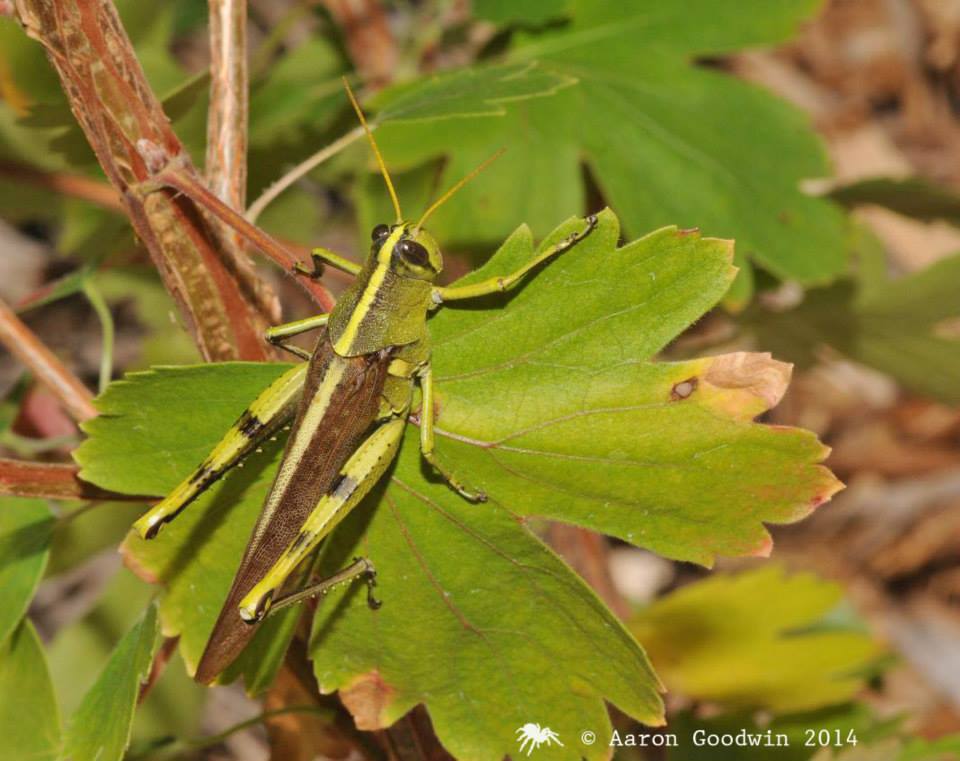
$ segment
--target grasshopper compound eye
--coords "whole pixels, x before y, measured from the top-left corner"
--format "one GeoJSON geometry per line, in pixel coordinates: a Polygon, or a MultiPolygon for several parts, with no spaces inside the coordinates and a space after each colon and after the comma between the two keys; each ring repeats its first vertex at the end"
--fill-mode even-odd
{"type": "Polygon", "coordinates": [[[407,262],[418,267],[427,267],[429,264],[429,255],[425,247],[418,242],[408,239],[403,239],[397,243],[395,250],[396,253],[407,262]]]}
{"type": "Polygon", "coordinates": [[[371,237],[374,242],[379,242],[387,236],[388,236],[390,229],[386,224],[378,224],[372,229],[371,237]]]}

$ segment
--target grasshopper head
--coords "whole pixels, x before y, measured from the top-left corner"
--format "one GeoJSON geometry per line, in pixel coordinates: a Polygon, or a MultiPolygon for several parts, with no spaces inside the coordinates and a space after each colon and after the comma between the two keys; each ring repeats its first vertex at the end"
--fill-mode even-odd
{"type": "Polygon", "coordinates": [[[372,232],[373,244],[371,254],[380,262],[384,263],[397,275],[405,278],[433,282],[444,267],[438,243],[427,231],[410,223],[403,222],[390,226],[383,224],[377,225],[372,232]]]}

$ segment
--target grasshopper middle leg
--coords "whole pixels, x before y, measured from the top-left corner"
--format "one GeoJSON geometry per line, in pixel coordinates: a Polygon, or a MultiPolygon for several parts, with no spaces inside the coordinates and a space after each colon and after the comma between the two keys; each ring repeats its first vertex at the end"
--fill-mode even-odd
{"type": "Polygon", "coordinates": [[[428,361],[419,371],[419,377],[422,402],[420,416],[420,447],[423,458],[447,483],[456,492],[469,501],[474,502],[484,502],[488,498],[484,492],[467,488],[457,477],[440,463],[434,451],[434,420],[435,416],[432,368],[428,361]]]}

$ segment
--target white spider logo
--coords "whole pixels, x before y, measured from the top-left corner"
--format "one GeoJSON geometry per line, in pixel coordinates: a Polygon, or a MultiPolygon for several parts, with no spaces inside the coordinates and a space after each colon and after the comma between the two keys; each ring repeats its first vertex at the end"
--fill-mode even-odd
{"type": "Polygon", "coordinates": [[[519,753],[523,753],[525,749],[528,756],[530,756],[533,750],[538,748],[543,745],[549,746],[554,743],[561,747],[564,747],[557,733],[547,727],[542,727],[538,724],[534,723],[527,723],[516,731],[520,745],[519,753]]]}

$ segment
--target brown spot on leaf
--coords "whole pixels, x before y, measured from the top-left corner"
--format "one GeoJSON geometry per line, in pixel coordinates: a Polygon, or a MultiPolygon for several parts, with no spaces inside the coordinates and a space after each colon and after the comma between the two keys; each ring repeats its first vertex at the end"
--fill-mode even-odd
{"type": "Polygon", "coordinates": [[[689,228],[684,228],[678,229],[677,234],[679,236],[697,235],[700,231],[700,227],[693,227],[689,228]]]}
{"type": "Polygon", "coordinates": [[[384,681],[378,671],[374,670],[366,674],[361,675],[348,686],[340,691],[340,698],[353,716],[358,730],[375,730],[384,728],[386,724],[382,717],[386,708],[392,703],[395,693],[395,689],[384,681]]]}
{"type": "Polygon", "coordinates": [[[699,383],[698,377],[694,376],[678,383],[673,386],[671,392],[671,399],[675,401],[685,399],[692,395],[699,383]]]}

